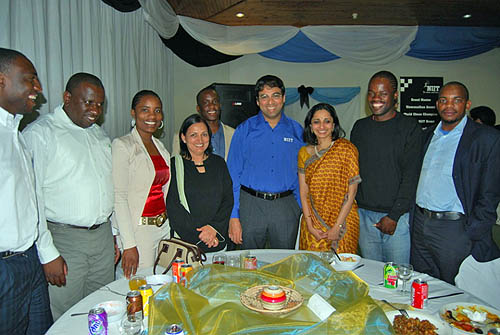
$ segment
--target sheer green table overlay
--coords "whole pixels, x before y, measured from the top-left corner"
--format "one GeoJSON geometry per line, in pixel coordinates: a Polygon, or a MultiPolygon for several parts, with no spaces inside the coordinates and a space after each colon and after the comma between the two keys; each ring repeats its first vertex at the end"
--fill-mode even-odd
{"type": "Polygon", "coordinates": [[[352,272],[336,272],[329,264],[312,253],[294,254],[279,261],[262,267],[257,270],[248,270],[219,265],[209,265],[193,270],[189,275],[188,289],[178,284],[169,283],[157,291],[150,301],[149,331],[147,335],[164,335],[166,326],[173,323],[181,324],[186,334],[192,335],[205,334],[254,334],[258,335],[277,334],[394,334],[393,330],[383,311],[370,297],[368,285],[352,272]],[[304,298],[303,305],[291,313],[279,316],[263,314],[249,310],[240,303],[240,294],[252,286],[274,284],[292,288],[301,293],[304,298]],[[322,322],[307,306],[308,299],[317,292],[337,310],[326,320],[322,322]]]}

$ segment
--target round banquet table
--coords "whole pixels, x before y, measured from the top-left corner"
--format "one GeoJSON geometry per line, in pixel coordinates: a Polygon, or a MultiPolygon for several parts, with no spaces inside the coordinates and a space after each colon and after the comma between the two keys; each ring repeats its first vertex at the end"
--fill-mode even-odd
{"type": "MultiPolygon", "coordinates": [[[[114,300],[125,300],[125,296],[129,290],[127,279],[121,278],[105,286],[81,300],[56,321],[46,334],[51,335],[66,335],[71,332],[73,334],[88,334],[87,315],[71,316],[71,314],[88,312],[93,307],[99,303],[114,300]]],[[[380,300],[384,299],[390,302],[409,304],[409,294],[403,295],[397,290],[385,288],[382,283],[384,263],[362,258],[361,262],[364,266],[352,271],[369,285],[369,294],[372,298],[380,300]]],[[[489,305],[484,301],[464,291],[464,294],[428,300],[428,304],[423,311],[431,314],[438,313],[441,306],[455,302],[465,302],[489,305]]],[[[454,286],[425,274],[414,273],[411,280],[418,278],[426,280],[429,285],[429,297],[444,295],[463,291],[454,286]]],[[[250,250],[250,254],[256,256],[259,262],[272,263],[296,253],[308,252],[309,251],[297,250],[262,249],[258,250],[250,250]]],[[[120,321],[109,323],[108,335],[120,335],[119,327],[120,321]]],[[[138,273],[146,276],[152,274],[152,268],[142,270],[138,273]]],[[[226,256],[239,255],[242,251],[225,252],[226,256]]],[[[207,264],[211,263],[213,254],[207,254],[207,264]]],[[[156,285],[155,291],[160,287],[156,285]]],[[[147,319],[144,324],[147,326],[147,319]]]]}

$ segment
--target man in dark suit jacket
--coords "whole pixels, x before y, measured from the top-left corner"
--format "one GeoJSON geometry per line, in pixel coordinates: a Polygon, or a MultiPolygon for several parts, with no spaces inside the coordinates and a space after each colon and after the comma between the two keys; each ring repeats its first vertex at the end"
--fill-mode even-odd
{"type": "Polygon", "coordinates": [[[411,261],[415,269],[454,284],[454,279],[462,262],[467,256],[472,255],[477,261],[484,262],[500,257],[500,250],[492,239],[492,227],[496,220],[496,210],[500,197],[500,133],[491,128],[475,123],[465,115],[471,104],[467,88],[459,82],[450,82],[442,87],[436,105],[441,121],[437,126],[429,130],[425,137],[422,167],[416,195],[416,203],[411,230],[412,240],[411,261]]]}

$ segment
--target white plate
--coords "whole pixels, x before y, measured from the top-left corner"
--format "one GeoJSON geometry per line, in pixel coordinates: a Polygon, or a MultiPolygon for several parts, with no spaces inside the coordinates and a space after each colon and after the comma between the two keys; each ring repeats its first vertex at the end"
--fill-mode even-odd
{"type": "MultiPolygon", "coordinates": [[[[500,318],[500,311],[496,310],[496,309],[479,304],[470,303],[462,302],[457,303],[452,303],[442,306],[440,310],[440,318],[447,322],[443,316],[443,315],[447,310],[454,311],[459,305],[466,308],[472,306],[476,306],[476,307],[485,309],[489,312],[495,314],[500,318]]],[[[457,334],[473,334],[478,335],[474,332],[469,332],[450,325],[454,329],[455,329],[457,334]]],[[[493,325],[489,325],[484,327],[477,327],[482,329],[484,334],[487,334],[487,330],[488,330],[497,326],[498,328],[498,324],[493,325]]],[[[486,320],[489,321],[489,319],[486,320]]]]}
{"type": "MultiPolygon", "coordinates": [[[[436,333],[440,335],[451,335],[452,333],[451,327],[447,323],[443,321],[436,315],[429,314],[424,312],[418,311],[407,310],[409,317],[414,318],[418,318],[421,320],[427,320],[433,324],[437,328],[436,333]]],[[[389,311],[385,313],[388,319],[392,324],[395,316],[400,315],[399,311],[389,311]]]]}
{"type": "Polygon", "coordinates": [[[172,282],[172,276],[170,275],[164,274],[166,275],[151,275],[146,277],[146,280],[148,284],[153,285],[163,285],[167,283],[172,282]]]}
{"type": "Polygon", "coordinates": [[[331,265],[338,271],[348,271],[353,269],[360,264],[361,258],[359,255],[347,253],[341,253],[338,255],[342,258],[343,257],[351,257],[355,259],[357,261],[352,262],[346,261],[339,261],[335,256],[334,260],[334,263],[331,265]]]}
{"type": "Polygon", "coordinates": [[[126,310],[126,306],[124,301],[108,301],[97,304],[94,308],[96,308],[100,307],[104,308],[107,314],[107,319],[109,323],[118,321],[122,319],[125,314],[126,310]]]}

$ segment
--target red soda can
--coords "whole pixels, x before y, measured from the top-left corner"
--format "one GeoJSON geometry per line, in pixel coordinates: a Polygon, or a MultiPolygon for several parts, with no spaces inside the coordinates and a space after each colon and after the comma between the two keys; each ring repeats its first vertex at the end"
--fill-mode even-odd
{"type": "Polygon", "coordinates": [[[257,269],[257,260],[256,256],[249,255],[249,256],[244,257],[244,268],[247,269],[253,270],[257,269]]]}
{"type": "Polygon", "coordinates": [[[419,279],[415,279],[412,284],[411,289],[411,306],[415,308],[422,309],[427,305],[428,295],[428,284],[426,281],[419,279]]]}
{"type": "Polygon", "coordinates": [[[142,297],[140,292],[136,290],[132,290],[134,291],[129,291],[127,294],[126,300],[127,304],[127,315],[129,316],[133,316],[137,319],[142,320],[143,318],[143,304],[142,297]]]}
{"type": "Polygon", "coordinates": [[[182,265],[186,263],[181,259],[175,259],[172,263],[172,272],[173,282],[178,283],[180,283],[181,278],[182,278],[180,270],[181,266],[182,265]]]}

